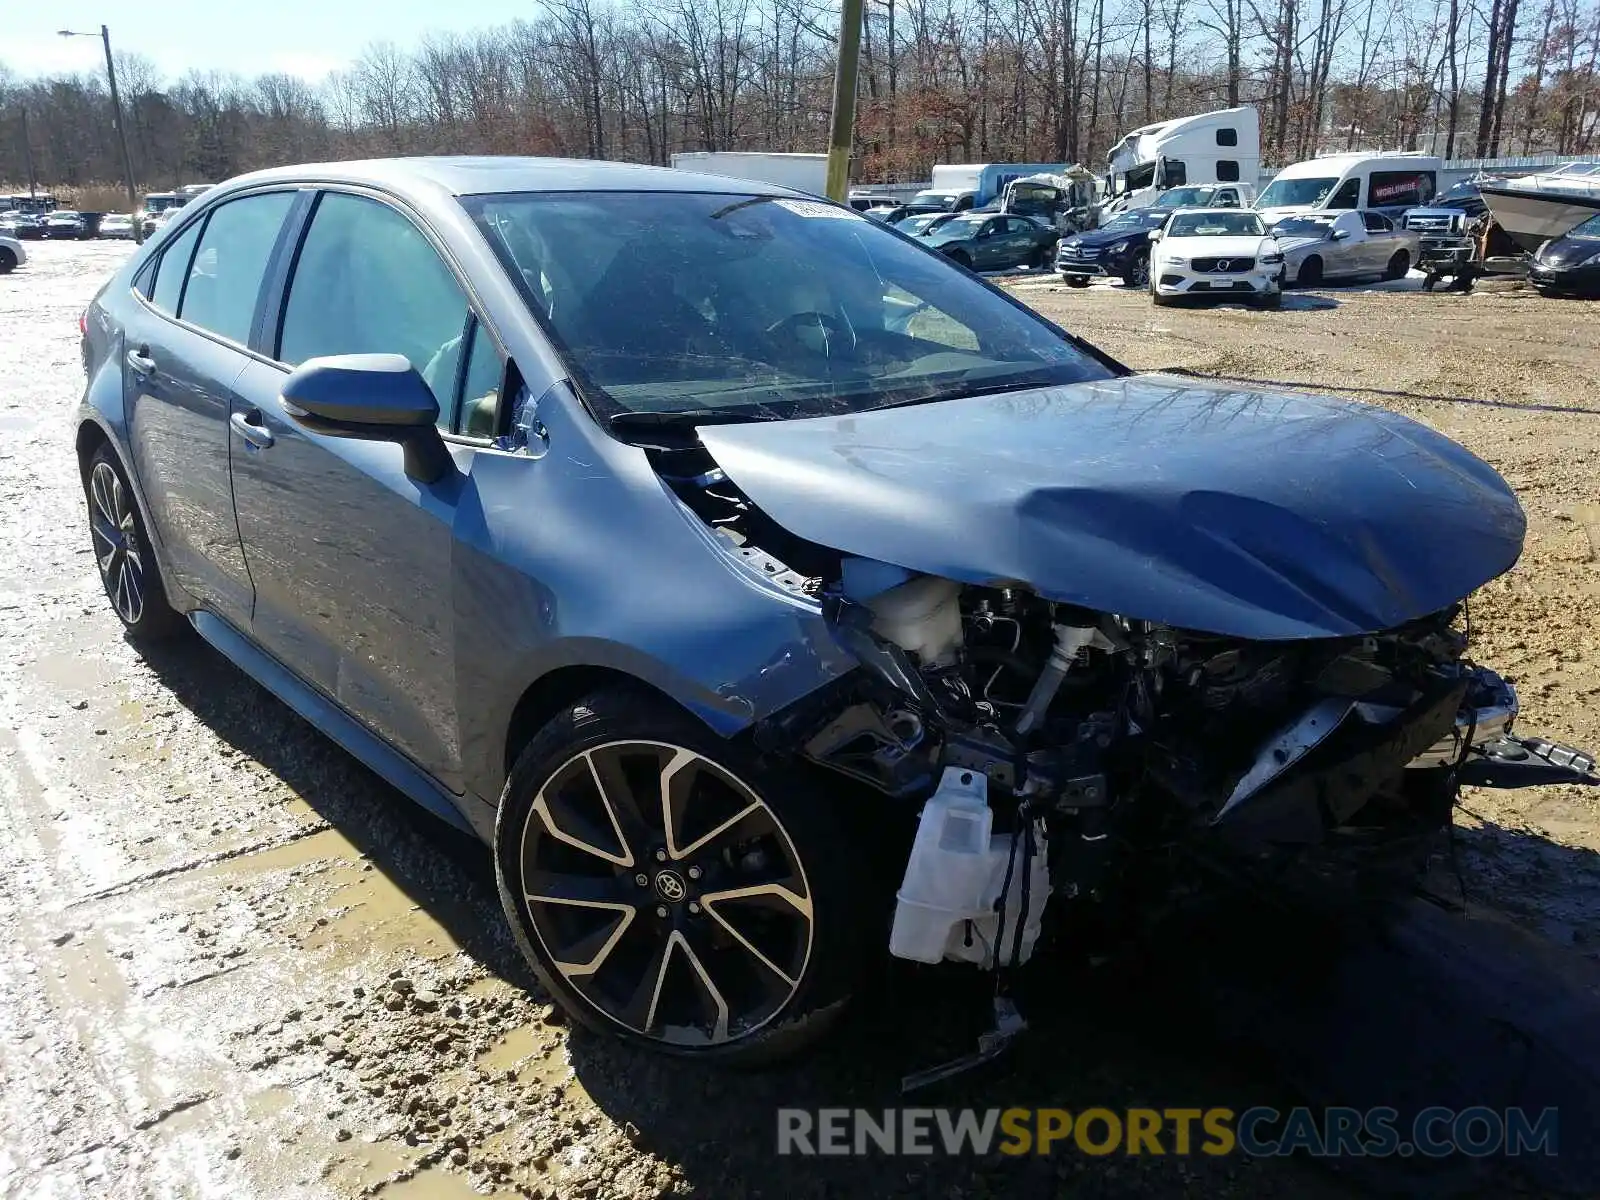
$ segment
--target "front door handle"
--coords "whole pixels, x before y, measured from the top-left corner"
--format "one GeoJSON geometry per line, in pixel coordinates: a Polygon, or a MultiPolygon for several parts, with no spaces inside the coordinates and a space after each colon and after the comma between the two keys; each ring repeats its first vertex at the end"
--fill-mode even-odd
{"type": "Polygon", "coordinates": [[[126,355],[127,364],[136,372],[142,375],[151,375],[155,373],[156,363],[149,355],[148,347],[141,346],[137,349],[128,351],[126,355]]]}
{"type": "Polygon", "coordinates": [[[274,435],[261,422],[260,411],[253,409],[248,412],[235,412],[230,417],[230,427],[250,445],[258,449],[268,448],[274,444],[274,435]]]}

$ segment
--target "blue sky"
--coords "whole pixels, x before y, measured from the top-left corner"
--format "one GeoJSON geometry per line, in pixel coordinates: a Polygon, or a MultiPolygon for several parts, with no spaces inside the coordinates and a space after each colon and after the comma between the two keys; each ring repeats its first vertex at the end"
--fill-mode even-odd
{"type": "Polygon", "coordinates": [[[370,41],[387,40],[407,49],[429,32],[471,30],[532,16],[538,8],[531,0],[473,0],[463,5],[431,0],[362,0],[271,0],[270,4],[241,0],[154,0],[132,7],[103,0],[69,0],[61,4],[22,6],[5,18],[0,43],[0,61],[22,76],[103,69],[99,43],[89,39],[57,37],[60,28],[97,32],[102,20],[110,24],[114,50],[138,51],[172,78],[191,68],[214,69],[246,75],[279,70],[315,79],[351,61],[370,41]]]}

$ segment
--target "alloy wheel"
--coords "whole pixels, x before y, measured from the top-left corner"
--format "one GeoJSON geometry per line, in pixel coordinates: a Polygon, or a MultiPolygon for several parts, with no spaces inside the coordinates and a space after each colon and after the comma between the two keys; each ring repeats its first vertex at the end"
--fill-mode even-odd
{"type": "Polygon", "coordinates": [[[131,498],[118,474],[108,462],[95,462],[90,478],[90,525],[97,565],[107,592],[119,616],[128,626],[136,625],[144,613],[146,581],[144,550],[138,532],[131,498]]]}
{"type": "Polygon", "coordinates": [[[530,925],[550,961],[571,988],[608,1019],[641,1036],[685,1048],[727,1044],[757,1031],[784,1010],[805,977],[813,940],[813,900],[794,844],[775,813],[750,786],[713,761],[691,750],[667,743],[641,740],[611,742],[576,753],[548,777],[529,810],[520,847],[523,902],[530,925]]]}

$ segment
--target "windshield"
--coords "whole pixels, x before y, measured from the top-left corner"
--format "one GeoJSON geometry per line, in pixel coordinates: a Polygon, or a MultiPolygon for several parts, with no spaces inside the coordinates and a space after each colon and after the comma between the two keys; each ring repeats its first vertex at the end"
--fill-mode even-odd
{"type": "Polygon", "coordinates": [[[936,205],[945,210],[949,210],[953,208],[960,197],[959,193],[945,193],[925,191],[916,195],[913,202],[919,204],[936,205]]]}
{"type": "Polygon", "coordinates": [[[954,238],[967,238],[974,237],[989,218],[989,214],[966,214],[952,217],[940,223],[931,231],[954,238]]]}
{"type": "Polygon", "coordinates": [[[1263,209],[1276,207],[1320,205],[1332,192],[1339,180],[1331,177],[1278,179],[1269,185],[1257,202],[1257,206],[1263,209]]]}
{"type": "Polygon", "coordinates": [[[1292,236],[1325,237],[1333,227],[1333,218],[1291,217],[1277,222],[1270,231],[1276,236],[1292,236]]]}
{"type": "Polygon", "coordinates": [[[1480,195],[1479,184],[1471,182],[1463,181],[1452,186],[1439,196],[1434,202],[1435,206],[1446,207],[1454,207],[1478,199],[1480,195]]]}
{"type": "Polygon", "coordinates": [[[905,233],[912,235],[921,234],[950,220],[949,216],[942,214],[917,214],[902,220],[896,224],[896,228],[905,233]]]}
{"type": "Polygon", "coordinates": [[[1208,211],[1193,213],[1181,213],[1173,216],[1167,228],[1166,237],[1203,236],[1237,236],[1262,235],[1264,231],[1261,221],[1254,213],[1238,211],[1208,211]]]}
{"type": "Polygon", "coordinates": [[[1170,209],[1186,207],[1203,206],[1209,199],[1213,189],[1200,187],[1186,187],[1171,189],[1161,194],[1155,203],[1159,207],[1170,209]]]}
{"type": "Polygon", "coordinates": [[[1600,238],[1600,214],[1584,221],[1564,236],[1570,237],[1593,238],[1600,238]]]}
{"type": "Polygon", "coordinates": [[[1154,228],[1164,223],[1169,214],[1165,211],[1133,210],[1118,215],[1099,226],[1102,231],[1126,231],[1130,232],[1154,228]]]}
{"type": "Polygon", "coordinates": [[[489,195],[461,200],[571,368],[580,392],[600,414],[706,412],[723,419],[783,418],[855,412],[881,406],[1111,377],[1112,371],[1034,314],[946,261],[852,211],[814,200],[713,194],[596,192],[489,195]]]}

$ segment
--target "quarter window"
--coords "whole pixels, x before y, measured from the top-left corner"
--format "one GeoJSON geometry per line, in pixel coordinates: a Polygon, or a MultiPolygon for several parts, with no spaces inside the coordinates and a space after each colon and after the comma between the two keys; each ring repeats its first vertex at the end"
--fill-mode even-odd
{"type": "Polygon", "coordinates": [[[499,396],[504,381],[505,369],[492,337],[474,320],[468,334],[470,347],[463,376],[460,432],[473,437],[489,438],[495,436],[499,396]]]}
{"type": "Polygon", "coordinates": [[[397,353],[405,356],[423,377],[439,402],[441,428],[453,429],[455,395],[467,327],[468,303],[453,274],[418,227],[396,210],[366,197],[330,192],[321,197],[297,258],[282,321],[276,357],[293,366],[314,357],[355,353],[397,353]]]}
{"type": "MultiPolygon", "coordinates": [[[[294,200],[293,192],[278,192],[248,197],[220,205],[209,214],[191,263],[178,312],[179,318],[241,344],[248,344],[265,271],[285,216],[294,200]]],[[[158,293],[165,279],[158,278],[158,293]]]]}
{"type": "Polygon", "coordinates": [[[169,315],[177,316],[181,301],[184,282],[187,276],[202,222],[197,221],[184,230],[161,254],[150,299],[155,306],[169,315]]]}
{"type": "Polygon", "coordinates": [[[1393,231],[1393,224],[1387,217],[1379,213],[1367,212],[1362,215],[1366,231],[1372,233],[1386,233],[1393,231]]]}

